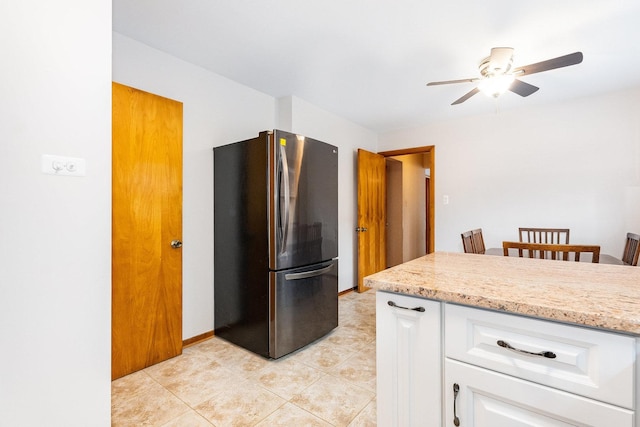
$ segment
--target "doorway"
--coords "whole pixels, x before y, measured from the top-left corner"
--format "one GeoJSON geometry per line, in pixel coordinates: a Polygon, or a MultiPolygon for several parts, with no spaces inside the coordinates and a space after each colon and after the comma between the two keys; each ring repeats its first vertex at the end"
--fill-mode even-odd
{"type": "MultiPolygon", "coordinates": [[[[434,252],[435,248],[434,244],[435,240],[435,201],[434,197],[435,193],[435,146],[424,146],[420,147],[380,152],[378,154],[387,158],[396,158],[403,156],[415,155],[420,158],[419,163],[422,163],[422,169],[428,170],[428,175],[421,176],[419,179],[424,181],[425,186],[424,191],[424,204],[415,207],[412,213],[423,217],[425,221],[424,228],[424,243],[425,253],[429,253],[434,252]]],[[[422,242],[422,235],[420,240],[422,242]]]]}
{"type": "Polygon", "coordinates": [[[386,225],[385,229],[386,239],[386,269],[402,263],[404,259],[404,205],[403,200],[404,196],[403,183],[403,161],[391,157],[385,158],[386,166],[386,225]]]}
{"type": "MultiPolygon", "coordinates": [[[[428,203],[425,177],[429,170],[429,163],[424,154],[408,154],[384,158],[389,166],[392,161],[399,164],[400,184],[395,184],[387,173],[387,253],[391,255],[394,251],[392,244],[395,240],[400,240],[401,246],[397,262],[387,261],[387,267],[391,267],[425,255],[428,239],[428,229],[427,225],[428,211],[424,209],[428,203]]],[[[387,172],[391,171],[388,167],[387,172]]]]}
{"type": "Polygon", "coordinates": [[[389,158],[397,156],[410,155],[419,155],[429,170],[429,179],[424,181],[424,174],[420,180],[427,185],[420,197],[427,196],[422,206],[414,208],[425,214],[424,235],[419,238],[424,244],[419,250],[422,255],[423,247],[428,254],[434,251],[434,222],[435,150],[434,146],[421,147],[377,153],[372,153],[358,149],[357,196],[358,223],[356,228],[358,244],[357,260],[358,272],[357,290],[362,293],[368,289],[363,283],[364,277],[387,268],[387,236],[385,232],[387,220],[387,192],[386,165],[389,158]]]}

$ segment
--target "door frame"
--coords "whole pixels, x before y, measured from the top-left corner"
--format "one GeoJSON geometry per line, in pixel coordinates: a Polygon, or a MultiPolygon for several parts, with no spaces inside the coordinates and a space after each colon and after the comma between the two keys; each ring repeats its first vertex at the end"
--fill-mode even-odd
{"type": "MultiPolygon", "coordinates": [[[[430,218],[431,206],[432,206],[430,194],[431,194],[430,176],[425,176],[425,207],[424,205],[425,210],[426,218],[430,218]]],[[[425,233],[425,253],[430,253],[431,244],[430,237],[432,232],[428,219],[427,221],[425,233]]]]}
{"type": "Polygon", "coordinates": [[[435,146],[424,146],[420,147],[408,148],[403,149],[379,152],[377,154],[388,157],[412,154],[430,154],[430,175],[428,192],[429,196],[427,218],[427,228],[429,232],[427,245],[428,249],[427,253],[431,253],[435,251],[435,162],[435,146]]]}

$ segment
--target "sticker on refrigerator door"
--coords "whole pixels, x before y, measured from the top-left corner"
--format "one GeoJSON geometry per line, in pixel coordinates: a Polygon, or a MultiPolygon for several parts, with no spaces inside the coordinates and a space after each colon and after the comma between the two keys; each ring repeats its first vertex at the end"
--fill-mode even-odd
{"type": "Polygon", "coordinates": [[[280,138],[280,142],[279,140],[281,146],[286,146],[286,139],[284,138],[280,138]]]}

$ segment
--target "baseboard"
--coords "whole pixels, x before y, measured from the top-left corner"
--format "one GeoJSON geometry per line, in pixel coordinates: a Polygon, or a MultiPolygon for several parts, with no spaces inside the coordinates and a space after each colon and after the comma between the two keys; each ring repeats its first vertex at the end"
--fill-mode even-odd
{"type": "Polygon", "coordinates": [[[338,296],[342,296],[351,292],[355,291],[357,288],[358,287],[353,287],[355,288],[352,288],[339,292],[338,296]]]}
{"type": "Polygon", "coordinates": [[[213,330],[212,330],[196,336],[183,340],[183,347],[187,347],[191,345],[195,344],[210,338],[215,335],[213,330]]]}

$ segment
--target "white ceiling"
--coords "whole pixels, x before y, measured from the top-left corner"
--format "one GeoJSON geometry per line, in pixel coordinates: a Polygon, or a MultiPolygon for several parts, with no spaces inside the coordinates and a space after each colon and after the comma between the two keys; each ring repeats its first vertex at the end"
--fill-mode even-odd
{"type": "Polygon", "coordinates": [[[570,99],[640,86],[640,0],[541,0],[524,2],[511,0],[453,0],[437,2],[422,0],[113,0],[113,27],[115,31],[274,97],[295,96],[377,132],[413,127],[433,121],[570,99]],[[582,64],[523,77],[523,81],[540,87],[539,91],[525,99],[509,91],[496,101],[479,94],[458,106],[449,105],[474,87],[473,83],[426,87],[428,81],[478,77],[477,65],[496,46],[515,47],[514,67],[522,66],[578,51],[584,52],[582,64]]]}

